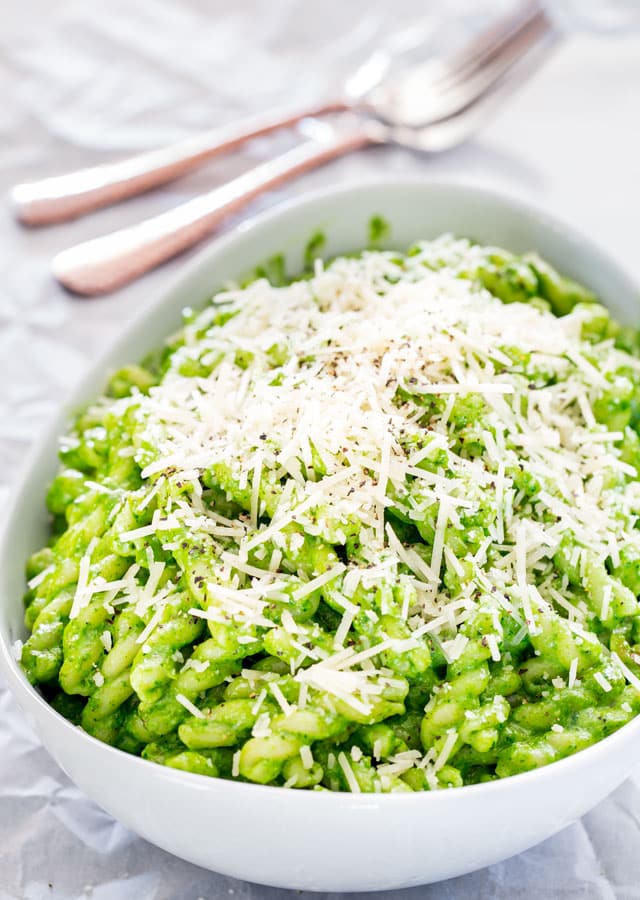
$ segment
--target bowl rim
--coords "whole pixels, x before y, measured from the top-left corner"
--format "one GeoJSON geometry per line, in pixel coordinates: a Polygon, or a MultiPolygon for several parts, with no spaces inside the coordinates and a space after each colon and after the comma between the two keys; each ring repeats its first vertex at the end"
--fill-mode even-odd
{"type": "MultiPolygon", "coordinates": [[[[241,237],[263,226],[274,225],[305,207],[327,201],[343,199],[345,195],[372,190],[416,189],[475,195],[476,199],[508,209],[523,219],[554,232],[617,274],[636,295],[640,290],[636,281],[615,258],[575,227],[531,202],[510,195],[503,191],[470,183],[461,178],[386,176],[350,179],[338,185],[317,188],[286,199],[241,221],[223,235],[215,236],[190,259],[173,273],[155,300],[141,309],[109,340],[96,359],[86,367],[78,385],[66,391],[55,405],[55,409],[38,430],[14,482],[0,524],[0,560],[9,552],[11,524],[36,462],[59,433],[60,421],[68,418],[73,408],[75,395],[82,391],[82,385],[104,371],[108,358],[131,332],[161,307],[193,276],[208,266],[211,257],[220,256],[241,237]]],[[[348,797],[350,805],[359,799],[359,806],[374,802],[388,804],[417,802],[440,803],[463,797],[490,795],[535,781],[560,777],[570,767],[588,767],[615,745],[640,736],[640,714],[613,733],[576,753],[538,768],[488,782],[435,791],[407,792],[378,794],[284,789],[280,786],[251,783],[174,769],[126,752],[95,738],[57,712],[28,680],[16,660],[8,636],[0,628],[0,672],[23,712],[27,706],[37,723],[38,715],[44,716],[79,746],[105,754],[126,766],[141,767],[147,772],[152,765],[163,779],[213,791],[266,792],[265,796],[289,797],[292,803],[307,801],[292,799],[315,796],[315,803],[344,804],[348,797]]]]}

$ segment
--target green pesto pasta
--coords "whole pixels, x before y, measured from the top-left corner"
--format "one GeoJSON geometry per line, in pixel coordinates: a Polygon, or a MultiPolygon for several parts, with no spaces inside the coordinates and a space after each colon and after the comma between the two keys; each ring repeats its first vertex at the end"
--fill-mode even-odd
{"type": "Polygon", "coordinates": [[[301,280],[275,285],[264,277],[217,294],[202,312],[186,311],[184,327],[141,365],[129,365],[113,375],[105,395],[80,414],[60,450],[61,467],[47,495],[52,537],[27,563],[26,625],[30,636],[21,648],[21,666],[56,710],[94,737],[161,765],[209,776],[309,790],[396,792],[434,790],[490,781],[546,765],[589,746],[629,722],[640,710],[640,485],[640,363],[636,333],[618,326],[587,289],[558,273],[533,253],[520,256],[446,235],[418,243],[405,254],[377,250],[314,265],[301,280]]]}

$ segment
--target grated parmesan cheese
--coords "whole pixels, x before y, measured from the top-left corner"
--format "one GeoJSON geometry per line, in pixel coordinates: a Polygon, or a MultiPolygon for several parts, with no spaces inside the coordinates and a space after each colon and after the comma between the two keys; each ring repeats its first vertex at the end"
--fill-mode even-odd
{"type": "Polygon", "coordinates": [[[204,713],[191,701],[187,697],[180,693],[176,694],[176,700],[193,716],[197,718],[205,718],[204,713]]]}
{"type": "MultiPolygon", "coordinates": [[[[96,601],[112,616],[123,607],[145,623],[136,641],[147,655],[168,604],[189,585],[188,615],[226,629],[248,656],[278,637],[286,639],[291,680],[280,682],[276,673],[242,670],[251,687],[254,738],[271,736],[271,713],[288,716],[320,701],[339,716],[346,706],[366,718],[388,688],[407,687],[392,656],[433,645],[451,665],[473,650],[478,618],[491,623],[480,631],[493,663],[501,663],[503,648],[542,633],[548,617],[562,618],[578,646],[600,640],[582,596],[592,565],[620,566],[627,544],[640,551],[636,523],[640,508],[635,469],[621,458],[622,431],[610,431],[596,420],[594,405],[624,359],[611,340],[603,357],[581,338],[583,311],[557,319],[525,303],[504,305],[464,275],[479,250],[450,238],[422,247],[399,267],[387,253],[315,264],[312,278],[278,289],[263,280],[216,297],[233,311],[229,320],[208,330],[215,308],[186,328],[160,384],[135,397],[135,446],[122,450],[139,464],[145,482],[134,498],[134,515],[115,538],[144,561],[110,582],[100,576],[94,538],[79,561],[70,615],[73,620],[96,601]],[[319,622],[305,622],[293,605],[317,593],[341,619],[328,640],[319,622]],[[242,510],[236,520],[209,508],[217,488],[242,510]],[[195,359],[212,368],[204,375],[184,377],[180,364],[195,359]],[[389,617],[408,629],[402,640],[389,637],[389,617]],[[513,618],[515,638],[504,642],[501,617],[513,618]],[[428,265],[431,253],[452,260],[449,271],[428,265]],[[158,544],[176,557],[167,566],[153,557],[158,544]],[[298,689],[297,703],[289,703],[280,684],[298,689]],[[566,553],[566,566],[556,566],[557,553],[566,553]]],[[[395,754],[376,767],[382,787],[416,766],[434,790],[460,739],[452,728],[429,749],[395,754]]],[[[355,745],[336,759],[350,791],[360,791],[356,774],[363,752],[355,745]]],[[[205,672],[210,662],[192,657],[189,646],[169,656],[186,671],[205,672]]],[[[549,679],[556,691],[579,684],[577,657],[566,676],[549,679]]],[[[604,585],[599,620],[611,618],[612,584],[604,585]]],[[[638,692],[640,681],[614,653],[611,658],[638,692]]],[[[182,693],[176,699],[194,717],[205,715],[182,693]]],[[[307,770],[315,765],[310,745],[300,748],[300,759],[307,770]]],[[[111,630],[99,635],[105,654],[114,649],[111,630]]],[[[600,671],[592,676],[606,694],[613,686],[600,671]]],[[[50,566],[28,583],[36,591],[52,570],[50,566]]],[[[92,490],[113,495],[111,487],[87,481],[92,490]]],[[[380,763],[383,743],[375,741],[372,758],[380,763]]],[[[233,777],[239,776],[239,753],[233,754],[233,777]]],[[[92,679],[101,687],[105,678],[97,670],[92,679]]]]}
{"type": "Polygon", "coordinates": [[[299,753],[303,764],[304,768],[308,770],[312,769],[314,764],[314,760],[311,748],[307,745],[303,745],[300,749],[299,753]]]}
{"type": "Polygon", "coordinates": [[[602,689],[606,694],[612,690],[612,686],[605,676],[600,672],[594,672],[594,679],[602,689]]]}
{"type": "Polygon", "coordinates": [[[574,657],[570,664],[568,676],[568,687],[571,688],[575,687],[578,667],[578,657],[574,657]]]}
{"type": "Polygon", "coordinates": [[[360,793],[361,789],[359,784],[348,759],[344,752],[340,752],[337,757],[338,763],[345,777],[349,790],[353,793],[360,793]]]}

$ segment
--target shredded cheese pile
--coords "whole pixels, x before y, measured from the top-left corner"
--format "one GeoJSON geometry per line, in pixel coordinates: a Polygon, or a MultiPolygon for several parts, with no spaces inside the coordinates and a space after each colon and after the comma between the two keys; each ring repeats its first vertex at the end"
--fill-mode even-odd
{"type": "MultiPolygon", "coordinates": [[[[623,544],[640,545],[635,525],[640,499],[635,469],[622,460],[618,443],[624,435],[598,424],[592,406],[622,366],[640,367],[638,361],[616,350],[611,341],[590,344],[581,337],[585,311],[579,307],[561,319],[529,302],[506,305],[465,275],[479,251],[467,242],[444,237],[405,259],[380,251],[317,265],[313,277],[277,289],[264,280],[217,295],[211,308],[188,325],[160,385],[121,403],[136,405],[135,453],[147,490],[139,511],[163,497],[148,524],[121,533],[123,543],[159,535],[168,551],[176,548],[174,533],[184,528],[205,538],[216,559],[207,580],[207,606],[190,612],[211,621],[235,621],[248,644],[255,628],[273,628],[266,606],[339,584],[343,615],[330,653],[283,611],[280,620],[301,653],[291,671],[305,690],[324,691],[362,713],[394,678],[373,660],[382,650],[407,651],[428,634],[450,663],[459,658],[469,640],[460,628],[481,605],[495,612],[495,633],[487,637],[493,661],[501,659],[499,609],[507,610],[530,634],[538,629],[534,608],[558,608],[580,639],[592,639],[582,624],[586,614],[582,601],[567,602],[568,579],[559,577],[553,559],[566,534],[575,540],[572,563],[579,567],[586,551],[617,562],[623,544]],[[407,598],[401,613],[413,636],[403,640],[388,637],[358,652],[349,639],[358,608],[357,589],[370,590],[382,582],[404,585],[407,598]],[[342,550],[338,562],[302,581],[285,561],[302,548],[305,534],[342,550]],[[227,518],[204,503],[202,482],[208,471],[245,510],[238,518],[227,518]],[[399,535],[399,523],[433,523],[429,540],[421,530],[425,553],[399,535]],[[471,520],[481,522],[482,540],[467,540],[471,520]],[[530,497],[521,481],[524,474],[537,485],[530,497]],[[446,572],[459,581],[455,594],[445,584],[446,572]]],[[[123,591],[141,612],[157,607],[141,639],[142,644],[156,625],[173,584],[155,592],[160,572],[154,569],[145,588],[136,588],[132,569],[118,584],[88,583],[89,559],[81,567],[72,619],[95,592],[123,591]]],[[[422,755],[411,751],[385,764],[391,773],[404,772],[422,755]]],[[[453,737],[427,763],[432,773],[443,766],[457,738],[453,737]]],[[[277,690],[273,695],[286,715],[292,708],[277,690]]],[[[268,733],[268,722],[259,717],[253,735],[268,733]]],[[[347,757],[339,762],[349,779],[347,757]]],[[[256,712],[268,691],[259,694],[256,712]]]]}
{"type": "MultiPolygon", "coordinates": [[[[232,481],[250,494],[250,521],[218,522],[187,503],[158,515],[143,535],[175,527],[176,517],[211,534],[237,538],[239,562],[267,541],[276,544],[301,538],[283,533],[294,520],[305,532],[341,546],[356,530],[367,567],[349,568],[345,578],[345,595],[364,577],[403,566],[410,570],[426,604],[447,600],[441,594],[441,563],[460,564],[444,539],[448,523],[458,524],[460,510],[474,511],[489,502],[496,512],[476,561],[481,582],[518,585],[526,612],[529,570],[542,571],[567,530],[584,546],[613,557],[638,503],[638,485],[624,485],[625,477],[635,477],[635,469],[621,460],[616,443],[624,436],[597,424],[590,405],[608,384],[607,376],[623,364],[640,367],[637,360],[601,344],[597,367],[592,360],[595,348],[581,339],[582,310],[559,319],[529,304],[506,305],[453,271],[425,269],[425,256],[443,253],[436,241],[399,267],[389,253],[369,253],[358,259],[339,259],[309,280],[276,289],[262,279],[244,290],[217,295],[215,310],[228,305],[234,316],[204,336],[187,327],[185,345],[175,353],[170,373],[140,404],[141,434],[139,456],[145,478],[192,482],[214,465],[228,469],[232,481]],[[403,501],[407,482],[420,482],[420,501],[411,496],[407,515],[416,522],[429,508],[437,508],[437,524],[429,563],[399,543],[384,511],[403,501]],[[471,396],[483,399],[475,433],[484,451],[473,459],[452,451],[451,414],[457,398],[471,396]],[[530,509],[524,510],[510,472],[522,467],[543,486],[530,509]],[[216,367],[204,377],[184,377],[180,370],[188,358],[216,367]],[[446,471],[441,475],[419,465],[439,448],[447,453],[446,471]],[[425,426],[425,397],[446,401],[425,426]],[[526,374],[521,373],[509,350],[528,355],[526,374]],[[543,384],[531,383],[531,372],[541,372],[543,384]],[[280,366],[272,361],[279,353],[287,359],[280,366]]],[[[466,242],[452,242],[447,249],[454,259],[475,252],[466,242]]]]}

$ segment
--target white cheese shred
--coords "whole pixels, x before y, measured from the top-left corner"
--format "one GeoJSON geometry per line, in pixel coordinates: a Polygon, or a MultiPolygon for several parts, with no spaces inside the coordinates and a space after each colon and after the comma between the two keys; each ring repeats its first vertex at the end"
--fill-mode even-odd
{"type": "Polygon", "coordinates": [[[343,773],[349,789],[353,793],[360,793],[361,789],[359,784],[348,759],[344,752],[340,752],[337,757],[338,763],[343,773]]]}
{"type": "Polygon", "coordinates": [[[187,697],[180,693],[176,694],[176,700],[193,716],[200,719],[205,718],[204,713],[191,701],[187,697]]]}

